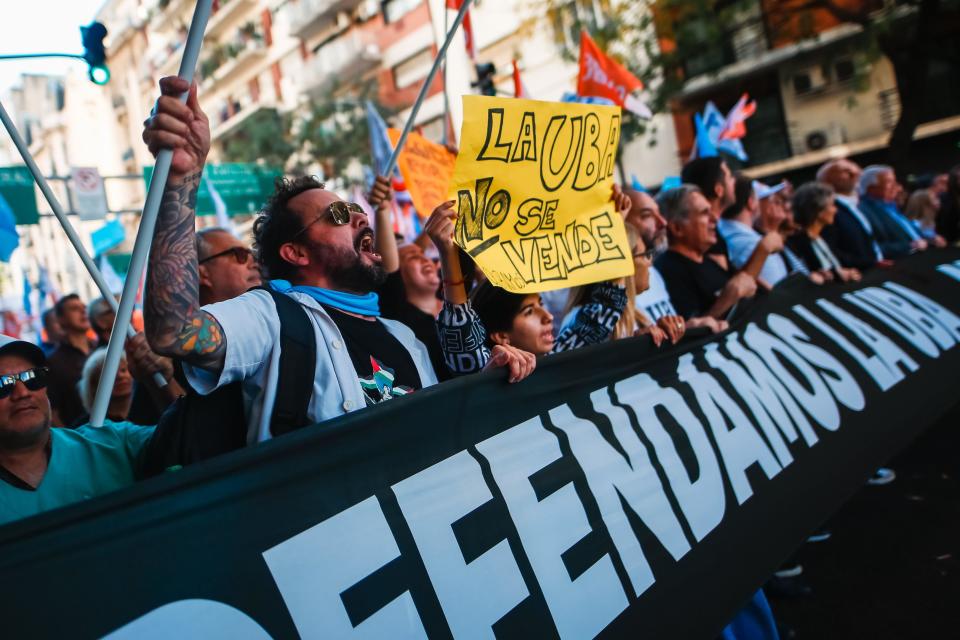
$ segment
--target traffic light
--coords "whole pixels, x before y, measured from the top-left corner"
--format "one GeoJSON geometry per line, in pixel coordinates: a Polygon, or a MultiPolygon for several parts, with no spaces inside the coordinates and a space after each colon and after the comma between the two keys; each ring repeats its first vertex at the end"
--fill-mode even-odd
{"type": "Polygon", "coordinates": [[[107,34],[107,30],[103,24],[95,21],[89,25],[80,27],[82,42],[84,50],[83,57],[88,65],[88,78],[97,85],[104,85],[110,80],[110,71],[106,64],[106,54],[103,40],[107,34]]]}
{"type": "Polygon", "coordinates": [[[477,63],[475,67],[477,75],[477,81],[472,85],[479,89],[482,95],[493,96],[497,95],[494,79],[496,69],[494,63],[484,62],[482,63],[477,63]]]}

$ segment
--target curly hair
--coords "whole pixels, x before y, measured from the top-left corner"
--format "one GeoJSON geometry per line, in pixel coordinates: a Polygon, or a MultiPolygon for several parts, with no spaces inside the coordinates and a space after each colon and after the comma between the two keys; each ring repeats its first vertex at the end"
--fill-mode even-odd
{"type": "Polygon", "coordinates": [[[315,176],[303,176],[292,179],[280,176],[275,180],[274,191],[265,205],[261,208],[253,226],[254,243],[253,248],[265,277],[272,279],[288,279],[296,268],[280,256],[279,248],[303,228],[303,222],[299,215],[289,209],[288,204],[291,199],[304,192],[314,189],[324,189],[325,185],[315,176]]]}

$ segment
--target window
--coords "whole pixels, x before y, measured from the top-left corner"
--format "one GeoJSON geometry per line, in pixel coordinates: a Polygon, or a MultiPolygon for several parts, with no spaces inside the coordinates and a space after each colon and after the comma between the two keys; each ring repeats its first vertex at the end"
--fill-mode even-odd
{"type": "Polygon", "coordinates": [[[399,89],[409,86],[426,77],[432,65],[434,58],[432,48],[427,48],[399,63],[393,67],[394,85],[399,89]]]}
{"type": "Polygon", "coordinates": [[[837,82],[846,82],[854,79],[856,72],[856,67],[854,61],[849,58],[837,60],[834,65],[835,78],[837,82]]]}

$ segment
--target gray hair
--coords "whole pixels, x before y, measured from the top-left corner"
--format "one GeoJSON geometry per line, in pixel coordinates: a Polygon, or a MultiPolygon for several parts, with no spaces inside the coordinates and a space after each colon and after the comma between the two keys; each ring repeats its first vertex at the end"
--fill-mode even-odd
{"type": "Polygon", "coordinates": [[[210,255],[211,248],[208,236],[215,233],[224,233],[233,236],[232,232],[222,227],[209,227],[196,231],[195,236],[196,248],[198,260],[202,260],[210,255]]]}
{"type": "Polygon", "coordinates": [[[679,186],[662,192],[656,198],[661,214],[667,223],[679,223],[685,221],[689,216],[689,196],[695,193],[702,193],[701,189],[695,185],[691,184],[683,184],[679,186]]]}
{"type": "Polygon", "coordinates": [[[799,187],[794,194],[792,201],[793,213],[795,221],[801,228],[807,228],[816,220],[821,212],[828,206],[835,196],[835,191],[831,185],[821,182],[808,182],[799,187]]]}
{"type": "MultiPolygon", "coordinates": [[[[76,385],[81,402],[85,410],[90,413],[92,408],[104,365],[107,351],[107,347],[101,347],[92,351],[84,363],[80,379],[76,385]]],[[[121,361],[127,360],[125,354],[121,353],[121,361]]]]}
{"type": "Polygon", "coordinates": [[[880,176],[885,173],[894,171],[892,167],[888,165],[870,165],[863,170],[858,187],[858,191],[860,195],[864,195],[869,188],[877,184],[880,176]]]}
{"type": "Polygon", "coordinates": [[[111,306],[105,297],[101,296],[91,301],[87,307],[87,311],[88,319],[93,323],[94,318],[107,312],[112,310],[111,306]]]}

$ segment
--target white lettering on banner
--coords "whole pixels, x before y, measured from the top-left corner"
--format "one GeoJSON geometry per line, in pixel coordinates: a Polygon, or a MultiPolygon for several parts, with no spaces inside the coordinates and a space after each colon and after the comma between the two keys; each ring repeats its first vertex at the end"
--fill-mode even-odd
{"type": "MultiPolygon", "coordinates": [[[[682,521],[701,542],[726,516],[725,477],[740,505],[761,489],[750,485],[745,470],[757,464],[769,480],[794,459],[788,443],[818,444],[818,435],[810,419],[831,432],[840,427],[841,408],[863,411],[866,399],[856,377],[829,351],[815,343],[791,318],[769,313],[763,330],[755,323],[703,347],[702,354],[686,353],[677,358],[677,378],[690,388],[694,402],[642,372],[590,393],[595,419],[578,418],[566,403],[549,409],[549,417],[570,445],[563,472],[580,469],[588,494],[570,481],[541,499],[530,478],[564,458],[557,435],[534,417],[478,443],[475,449],[490,463],[489,485],[475,454],[463,450],[395,483],[391,487],[416,545],[403,553],[419,554],[453,637],[493,636],[493,627],[539,588],[561,638],[595,637],[657,581],[632,522],[640,521],[677,562],[692,550],[682,521]],[[467,563],[453,526],[493,500],[498,487],[523,549],[503,540],[467,563]],[[594,532],[580,497],[594,499],[607,534],[592,537],[610,548],[575,578],[563,556],[594,532]],[[517,559],[529,560],[535,580],[524,581],[517,559]],[[614,553],[626,570],[623,584],[614,567],[614,553]],[[693,411],[699,408],[708,422],[704,426],[693,411]],[[679,508],[672,508],[671,491],[679,508]]],[[[400,549],[376,496],[371,496],[265,551],[262,555],[301,637],[425,638],[427,634],[409,590],[353,627],[342,594],[400,556],[400,549]]],[[[843,295],[843,304],[876,321],[877,326],[824,299],[812,310],[796,304],[791,312],[848,354],[884,391],[920,367],[890,336],[895,334],[929,358],[938,358],[960,340],[960,318],[930,299],[895,282],[843,295]],[[849,339],[836,326],[857,337],[849,339]]],[[[180,600],[155,609],[107,636],[112,639],[222,635],[253,640],[269,637],[257,621],[237,609],[214,601],[180,600]]]]}
{"type": "Polygon", "coordinates": [[[718,461],[706,435],[704,427],[694,415],[680,394],[673,388],[661,386],[647,374],[641,373],[615,383],[614,388],[619,401],[633,408],[640,427],[652,444],[682,511],[696,539],[701,540],[721,522],[725,510],[725,498],[723,482],[718,461]],[[694,476],[688,472],[670,435],[655,412],[658,407],[666,411],[681,427],[696,459],[697,471],[694,476]]]}
{"type": "Polygon", "coordinates": [[[263,556],[301,637],[306,638],[427,638],[410,592],[405,592],[355,627],[350,620],[341,597],[343,592],[400,555],[396,542],[376,497],[372,496],[264,552],[263,556]]]}
{"type": "MultiPolygon", "coordinates": [[[[744,333],[744,340],[763,360],[794,396],[801,407],[807,411],[820,426],[832,431],[839,428],[840,420],[839,409],[834,398],[823,380],[812,366],[782,340],[758,328],[755,323],[750,323],[744,333]],[[806,381],[806,386],[794,377],[781,362],[780,358],[788,360],[806,381]]],[[[768,325],[775,314],[770,314],[767,318],[768,325]]]]}
{"type": "Polygon", "coordinates": [[[655,583],[655,577],[623,508],[624,503],[640,518],[677,561],[690,550],[690,546],[642,443],[632,428],[625,410],[611,403],[608,391],[605,387],[592,393],[591,400],[596,411],[610,419],[613,434],[625,453],[626,457],[606,440],[594,423],[574,416],[566,404],[549,411],[551,423],[567,435],[573,455],[579,463],[631,583],[637,597],[655,583]]]}
{"type": "Polygon", "coordinates": [[[930,357],[935,358],[940,355],[940,350],[933,340],[911,320],[904,317],[902,312],[888,305],[886,300],[876,298],[863,291],[852,294],[846,294],[842,297],[846,302],[860,309],[864,312],[875,318],[900,335],[909,343],[921,352],[930,357]]]}
{"type": "Polygon", "coordinates": [[[946,275],[960,282],[960,261],[957,261],[951,264],[944,264],[937,267],[937,270],[946,275]]]}
{"type": "Polygon", "coordinates": [[[830,339],[857,361],[861,367],[876,383],[880,389],[885,391],[893,386],[899,381],[899,377],[893,372],[889,368],[877,354],[869,356],[854,345],[845,337],[812,312],[801,305],[794,305],[793,311],[811,325],[830,339]]]}
{"type": "Polygon", "coordinates": [[[743,387],[734,386],[748,403],[753,402],[762,404],[765,410],[771,412],[780,430],[792,444],[797,438],[790,425],[792,421],[808,446],[813,446],[819,439],[806,414],[786,387],[755,353],[745,348],[739,341],[740,336],[735,333],[729,336],[725,345],[730,355],[742,364],[755,384],[749,384],[743,387]],[[781,404],[790,419],[779,418],[781,404]]]}
{"type": "Polygon", "coordinates": [[[956,341],[960,342],[960,317],[950,311],[928,297],[895,282],[885,282],[884,287],[906,298],[925,311],[947,329],[956,341]]]}
{"type": "Polygon", "coordinates": [[[753,493],[744,471],[758,462],[769,480],[778,474],[781,468],[753,425],[739,407],[721,387],[713,376],[696,369],[693,364],[693,355],[688,353],[680,356],[677,372],[680,380],[690,386],[707,420],[724,463],[726,473],[738,502],[742,505],[753,493]]]}
{"type": "Polygon", "coordinates": [[[878,304],[883,304],[892,312],[911,320],[935,342],[939,348],[945,351],[955,346],[957,342],[946,328],[922,310],[900,296],[888,290],[878,287],[871,287],[864,290],[864,297],[868,297],[878,304]]]}
{"type": "Polygon", "coordinates": [[[524,548],[541,588],[558,632],[561,638],[592,638],[628,607],[628,600],[608,554],[604,556],[573,580],[561,556],[592,531],[582,504],[571,482],[540,500],[533,488],[529,477],[562,457],[556,436],[544,429],[540,417],[535,417],[479,443],[475,447],[490,463],[492,474],[501,491],[524,548]]]}
{"type": "Polygon", "coordinates": [[[862,390],[852,375],[838,360],[825,350],[811,343],[809,337],[794,323],[781,316],[771,316],[768,320],[768,327],[806,360],[818,369],[828,387],[839,403],[855,411],[863,410],[866,403],[862,390]]]}
{"type": "Polygon", "coordinates": [[[270,635],[256,622],[240,610],[220,602],[203,599],[178,600],[159,607],[136,619],[105,636],[102,640],[166,640],[170,638],[182,639],[223,637],[232,640],[270,640],[270,635]]]}
{"type": "Polygon", "coordinates": [[[849,330],[862,342],[873,350],[893,375],[896,384],[905,379],[905,373],[900,369],[902,365],[907,372],[915,372],[919,366],[908,354],[889,338],[870,324],[860,319],[831,302],[827,300],[817,300],[818,306],[834,318],[843,326],[849,330]]]}
{"type": "Polygon", "coordinates": [[[491,626],[529,595],[508,542],[504,540],[467,564],[451,525],[493,498],[478,463],[466,451],[462,451],[396,484],[392,488],[409,527],[454,637],[495,637],[491,626]]]}

